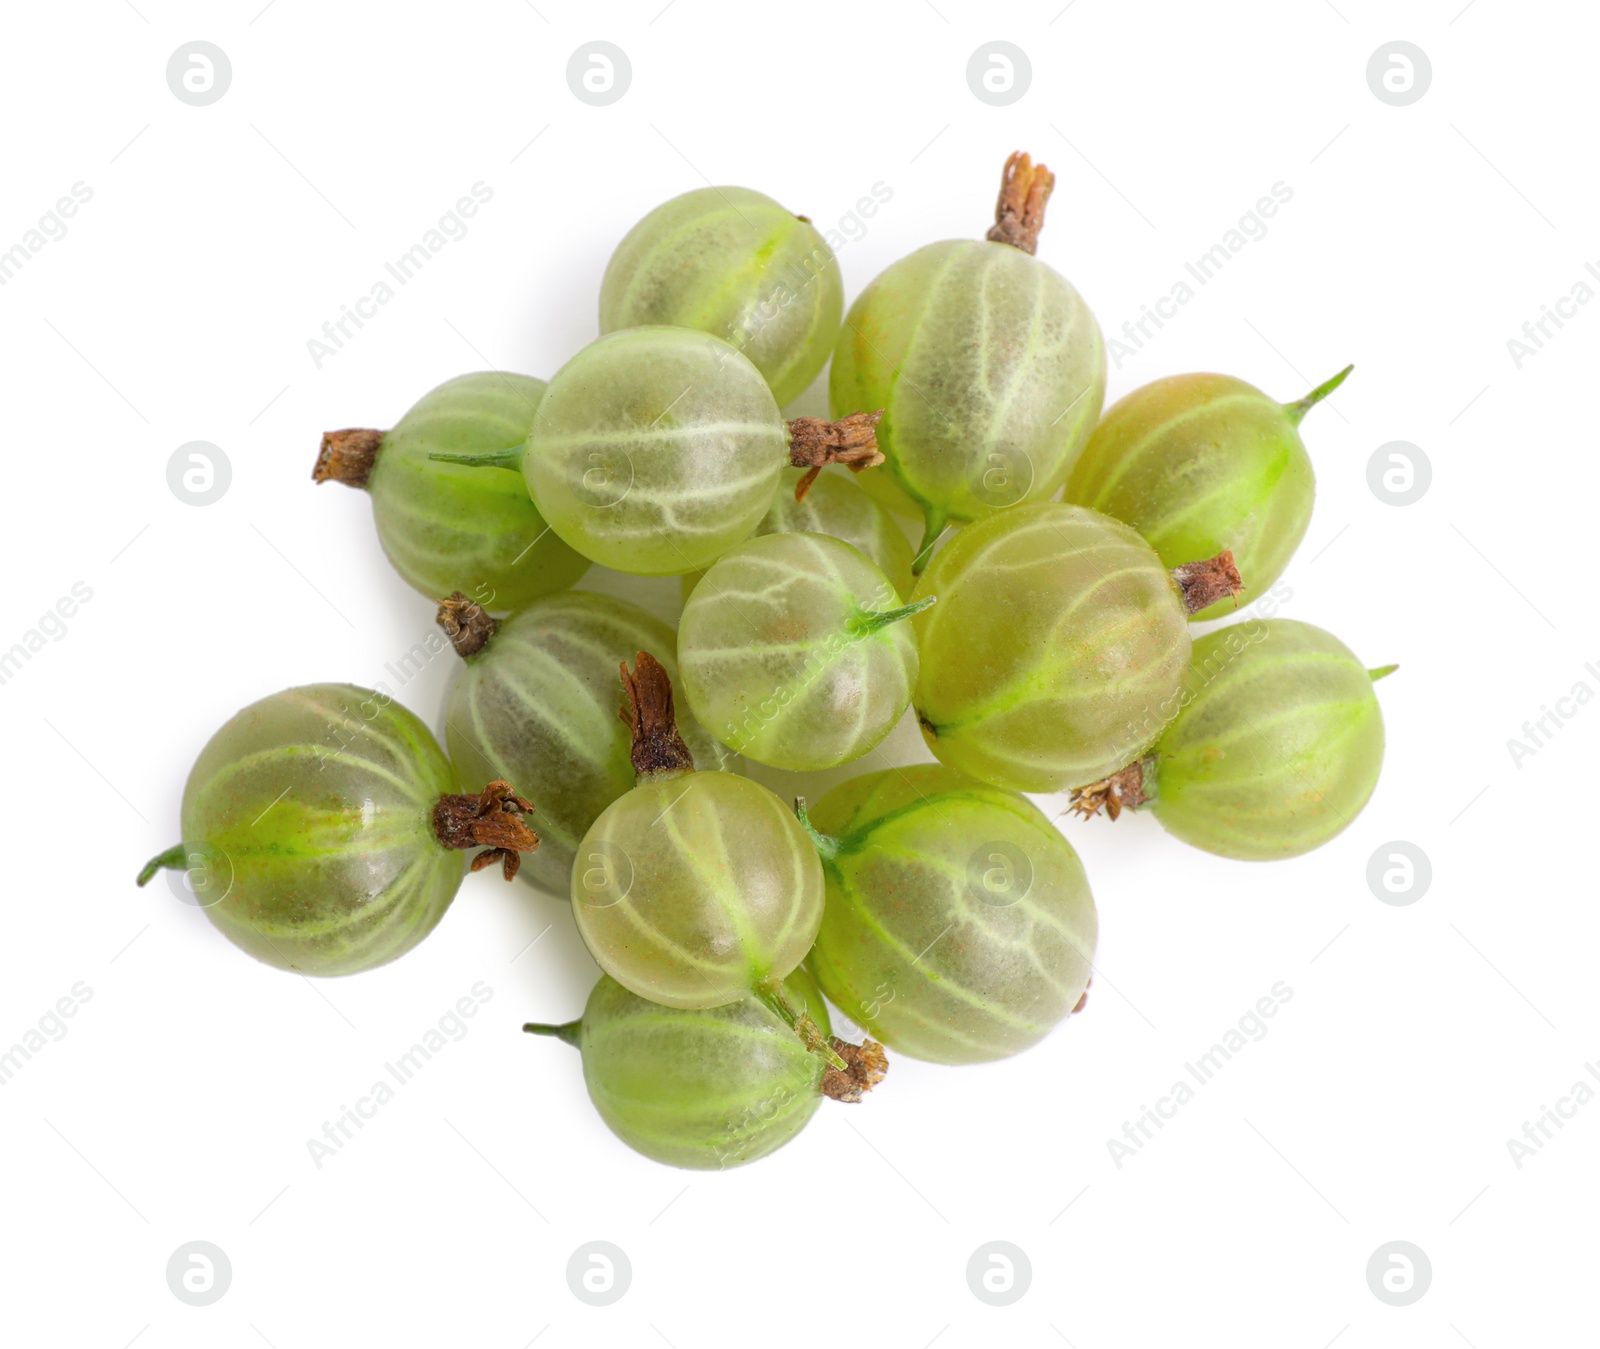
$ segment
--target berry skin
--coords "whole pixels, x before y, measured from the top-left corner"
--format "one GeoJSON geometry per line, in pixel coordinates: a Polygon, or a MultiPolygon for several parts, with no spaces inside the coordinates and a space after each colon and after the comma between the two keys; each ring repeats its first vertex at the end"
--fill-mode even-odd
{"type": "Polygon", "coordinates": [[[388,432],[350,430],[327,433],[314,477],[317,481],[336,480],[368,490],[381,545],[395,568],[410,586],[432,598],[460,590],[495,612],[519,609],[541,596],[571,587],[590,565],[549,530],[515,471],[504,469],[487,472],[429,458],[433,453],[490,454],[525,442],[545,386],[544,381],[506,372],[481,372],[452,379],[428,393],[388,432]]]}
{"type": "MultiPolygon", "coordinates": [[[[755,530],[755,536],[786,533],[810,533],[831,536],[860,550],[890,579],[898,595],[909,595],[915,580],[912,574],[913,550],[899,524],[885,508],[866,494],[854,477],[827,473],[817,477],[801,500],[796,500],[795,490],[808,470],[786,468],[777,495],[755,530]]],[[[703,570],[684,574],[681,580],[682,597],[685,603],[704,574],[703,570]]]]}
{"type": "MultiPolygon", "coordinates": [[[[733,1168],[766,1156],[799,1135],[823,1099],[824,1061],[807,1050],[787,1024],[758,1000],[748,997],[710,1009],[686,1010],[663,1007],[635,995],[604,975],[591,992],[581,1020],[560,1026],[529,1025],[523,1029],[562,1038],[579,1049],[588,1093],[606,1125],[630,1148],[665,1165],[702,1170],[733,1168]]],[[[811,1015],[822,1034],[831,1033],[827,1008],[810,977],[798,968],[783,982],[791,1002],[811,1015]]]]}
{"type": "Polygon", "coordinates": [[[321,684],[287,690],[251,704],[223,725],[205,746],[190,773],[182,808],[183,842],[149,862],[138,878],[142,887],[161,868],[188,870],[195,898],[215,926],[241,949],[270,965],[308,975],[342,975],[370,969],[404,955],[433,929],[455,897],[466,867],[460,850],[485,845],[471,869],[502,859],[507,880],[514,876],[519,852],[536,849],[538,841],[520,818],[531,807],[501,781],[477,795],[460,795],[456,773],[422,722],[386,695],[348,685],[321,684]]]}
{"type": "Polygon", "coordinates": [[[826,362],[838,331],[843,305],[842,281],[834,254],[808,219],[792,214],[765,195],[742,187],[697,188],[662,204],[639,221],[620,243],[607,266],[599,297],[602,334],[633,326],[666,325],[701,330],[728,342],[750,359],[767,381],[779,406],[787,403],[807,388],[826,362]]]}
{"type": "Polygon", "coordinates": [[[982,1062],[1008,1057],[1035,1044],[1079,1006],[1088,986],[1098,931],[1096,910],[1082,866],[1072,848],[1044,815],[1022,796],[985,786],[943,765],[918,765],[859,776],[826,793],[809,817],[826,875],[826,912],[809,962],[820,986],[841,1011],[892,1050],[948,1065],[982,1062]]]}
{"type": "Polygon", "coordinates": [[[937,554],[912,595],[913,601],[936,594],[939,602],[913,619],[922,661],[914,700],[926,742],[940,761],[989,783],[1019,791],[1051,792],[1098,778],[1126,764],[1159,734],[1187,670],[1191,646],[1188,609],[1237,588],[1239,579],[1224,556],[1170,573],[1144,540],[1126,525],[1081,507],[1044,503],[1001,512],[965,527],[937,554]]]}
{"type": "MultiPolygon", "coordinates": [[[[1095,318],[1071,284],[1032,255],[1032,234],[996,230],[987,241],[948,241],[929,245],[890,266],[855,300],[839,334],[830,374],[831,406],[884,408],[877,441],[887,460],[880,471],[861,480],[866,491],[892,510],[924,519],[926,531],[919,562],[948,521],[976,520],[1003,508],[1046,500],[1063,484],[1072,459],[1092,432],[1103,403],[1106,373],[1103,341],[1095,318]]],[[[1008,162],[999,215],[1004,223],[1021,197],[1029,198],[1035,234],[1053,177],[1022,154],[1008,162]]]]}
{"type": "Polygon", "coordinates": [[[1330,633],[1299,621],[1274,619],[1231,626],[1197,639],[1179,710],[1150,752],[1109,778],[1074,791],[1074,809],[1087,817],[1104,808],[1114,820],[1122,808],[1145,807],[1175,836],[1204,851],[1239,860],[1269,860],[1297,856],[1319,847],[1341,833],[1367,804],[1379,777],[1384,751],[1384,726],[1373,683],[1397,667],[1369,670],[1330,633]]]}
{"type": "Polygon", "coordinates": [[[864,755],[891,731],[908,706],[919,663],[908,619],[919,607],[903,605],[887,577],[854,547],[819,534],[781,533],[756,538],[735,547],[711,567],[684,608],[677,637],[682,689],[694,716],[732,749],[764,764],[797,771],[831,768],[864,755]]]}
{"type": "MultiPolygon", "coordinates": [[[[1350,366],[1295,404],[1279,404],[1243,381],[1216,374],[1181,375],[1159,380],[1132,392],[1109,409],[1073,466],[1064,499],[1111,516],[1139,530],[1168,566],[1229,549],[1255,594],[1265,593],[1282,574],[1307,529],[1314,501],[1314,472],[1297,427],[1307,412],[1344,382],[1350,366]]],[[[1191,616],[1197,620],[1222,618],[1232,610],[1221,602],[1191,616]]]]}
{"type": "MultiPolygon", "coordinates": [[[[509,779],[536,801],[541,848],[527,859],[518,874],[536,886],[564,897],[568,894],[576,846],[604,808],[633,788],[636,779],[630,758],[631,731],[619,718],[618,665],[642,649],[662,651],[669,675],[676,676],[674,629],[627,601],[584,591],[570,591],[537,601],[519,613],[484,627],[484,615],[461,595],[440,605],[440,621],[465,659],[446,702],[446,743],[452,761],[469,780],[509,779]]],[[[697,762],[707,768],[729,768],[733,757],[689,717],[679,726],[697,762]]]]}

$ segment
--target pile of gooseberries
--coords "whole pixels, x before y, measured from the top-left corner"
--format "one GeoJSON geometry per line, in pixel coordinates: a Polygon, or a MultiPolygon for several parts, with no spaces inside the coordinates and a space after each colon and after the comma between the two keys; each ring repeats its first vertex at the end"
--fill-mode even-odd
{"type": "Polygon", "coordinates": [[[619,242],[600,283],[599,335],[545,381],[501,370],[458,375],[425,394],[387,430],[348,428],[323,435],[313,477],[366,490],[382,549],[402,579],[429,599],[458,664],[436,736],[386,692],[321,682],[260,697],[219,728],[195,759],[180,808],[181,838],[139,872],[140,886],[164,868],[228,940],[266,964],[313,977],[355,974],[399,958],[440,925],[467,873],[492,865],[562,899],[600,974],[578,1019],[523,1026],[576,1047],[595,1110],[623,1144],[666,1165],[717,1170],[757,1160],[799,1136],[825,1098],[855,1104],[886,1077],[889,1053],[948,1066],[1004,1060],[1038,1044],[1087,1004],[1101,919],[1083,866],[1058,819],[1145,810],[1181,841],[1225,859],[1289,859],[1331,842],[1361,813],[1377,786],[1385,743],[1374,670],[1320,627],[1267,615],[1201,631],[1276,584],[1308,528],[1315,484],[1301,420],[1345,381],[1349,368],[1287,405],[1230,375],[1180,373],[1131,391],[1102,414],[1108,376],[1101,330],[1079,290],[1036,255],[1055,177],[1020,152],[1008,158],[987,237],[928,243],[881,272],[846,310],[838,259],[807,218],[748,188],[697,188],[650,211],[619,242]],[[677,576],[683,602],[677,625],[621,596],[637,577],[677,576]],[[906,764],[882,747],[904,718],[936,761],[906,764]],[[828,364],[825,418],[791,407],[828,364]],[[1054,818],[1022,793],[1071,793],[1054,818]],[[789,774],[781,797],[745,766],[789,774]],[[853,777],[806,777],[861,761],[853,777]],[[861,1034],[837,1033],[832,1004],[861,1034]]]}

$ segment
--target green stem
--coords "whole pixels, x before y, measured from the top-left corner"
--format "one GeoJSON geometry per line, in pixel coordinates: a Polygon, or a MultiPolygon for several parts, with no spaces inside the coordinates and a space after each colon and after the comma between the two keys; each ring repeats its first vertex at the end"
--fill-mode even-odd
{"type": "Polygon", "coordinates": [[[185,844],[181,843],[150,859],[137,876],[137,885],[143,888],[161,869],[188,870],[188,852],[185,844]]]}
{"type": "Polygon", "coordinates": [[[832,1067],[845,1072],[848,1066],[843,1058],[833,1050],[814,1019],[806,1012],[796,1010],[784,991],[781,980],[773,978],[758,983],[752,990],[752,995],[794,1030],[808,1050],[819,1055],[832,1067]]]}
{"type": "Polygon", "coordinates": [[[582,1023],[580,1019],[562,1024],[528,1023],[522,1027],[524,1032],[557,1038],[574,1047],[579,1047],[579,1039],[582,1023]]]}
{"type": "Polygon", "coordinates": [[[931,606],[936,600],[935,595],[896,609],[882,612],[859,610],[847,625],[851,636],[862,638],[870,636],[890,625],[909,617],[931,606]]]}
{"type": "Polygon", "coordinates": [[[798,820],[819,853],[824,859],[831,860],[837,856],[839,849],[838,841],[816,829],[809,817],[805,798],[797,796],[794,800],[794,808],[798,820]]]}
{"type": "Polygon", "coordinates": [[[1392,664],[1374,669],[1369,669],[1367,672],[1371,681],[1375,683],[1393,673],[1400,668],[1398,664],[1392,664]]]}
{"type": "Polygon", "coordinates": [[[948,513],[930,507],[925,509],[925,532],[912,566],[912,575],[921,575],[931,557],[934,546],[948,525],[948,513]]]}
{"type": "Polygon", "coordinates": [[[1322,401],[1338,388],[1353,370],[1353,364],[1346,367],[1330,379],[1313,390],[1302,399],[1294,403],[1284,405],[1284,409],[1292,424],[1297,426],[1307,413],[1317,404],[1322,401]]]}
{"type": "Polygon", "coordinates": [[[527,447],[525,442],[505,449],[479,454],[461,454],[434,452],[428,455],[430,460],[453,463],[471,467],[493,467],[519,470],[527,447]]]}

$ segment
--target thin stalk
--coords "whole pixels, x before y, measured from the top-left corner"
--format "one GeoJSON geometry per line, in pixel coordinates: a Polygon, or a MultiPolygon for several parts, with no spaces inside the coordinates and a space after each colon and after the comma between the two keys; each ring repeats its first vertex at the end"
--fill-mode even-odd
{"type": "Polygon", "coordinates": [[[925,532],[912,566],[912,575],[921,575],[931,557],[934,546],[948,525],[948,515],[942,511],[930,508],[925,511],[925,532]]]}
{"type": "Polygon", "coordinates": [[[180,843],[151,859],[147,862],[138,875],[136,884],[140,887],[145,886],[161,869],[188,870],[188,855],[186,845],[180,843]]]}
{"type": "Polygon", "coordinates": [[[779,979],[766,979],[752,989],[753,996],[794,1030],[808,1050],[819,1055],[834,1069],[846,1072],[848,1064],[831,1046],[814,1019],[806,1012],[797,1010],[789,1000],[779,979]]]}
{"type": "Polygon", "coordinates": [[[496,467],[516,470],[520,469],[527,447],[525,442],[505,449],[478,454],[458,454],[442,452],[429,453],[429,459],[472,467],[496,467]]]}
{"type": "Polygon", "coordinates": [[[557,1038],[574,1047],[579,1047],[579,1039],[582,1023],[580,1019],[565,1024],[526,1023],[522,1028],[524,1032],[557,1038]]]}
{"type": "Polygon", "coordinates": [[[1297,426],[1311,409],[1326,398],[1340,386],[1354,369],[1352,363],[1296,402],[1283,406],[1292,424],[1297,426]]]}
{"type": "Polygon", "coordinates": [[[882,612],[861,610],[849,621],[848,628],[851,635],[860,638],[868,637],[929,607],[937,600],[936,596],[929,597],[892,610],[882,612]]]}
{"type": "Polygon", "coordinates": [[[1367,672],[1372,682],[1376,682],[1395,672],[1400,668],[1398,664],[1392,664],[1368,670],[1367,672]]]}
{"type": "Polygon", "coordinates": [[[794,800],[794,808],[797,819],[819,853],[824,859],[831,860],[836,857],[839,851],[838,841],[816,829],[809,817],[805,798],[797,796],[794,800]]]}

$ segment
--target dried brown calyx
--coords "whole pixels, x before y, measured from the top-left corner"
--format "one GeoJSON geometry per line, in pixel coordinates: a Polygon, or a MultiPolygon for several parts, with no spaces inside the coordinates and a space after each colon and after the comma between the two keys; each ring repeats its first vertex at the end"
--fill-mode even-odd
{"type": "Polygon", "coordinates": [[[673,690],[670,677],[656,658],[645,652],[638,652],[632,672],[624,661],[620,668],[627,703],[619,712],[632,731],[631,759],[636,775],[641,781],[652,777],[695,770],[694,760],[676,727],[673,690]]]}
{"type": "Polygon", "coordinates": [[[1135,761],[1100,781],[1073,789],[1068,809],[1086,819],[1093,818],[1103,810],[1114,822],[1125,808],[1135,808],[1153,799],[1155,763],[1153,757],[1135,761]]]}
{"type": "Polygon", "coordinates": [[[846,1063],[844,1068],[830,1067],[823,1076],[821,1092],[831,1099],[847,1103],[856,1103],[883,1079],[888,1070],[888,1060],[883,1045],[867,1038],[858,1046],[836,1037],[830,1037],[829,1046],[846,1063]]]}
{"type": "Polygon", "coordinates": [[[500,624],[480,606],[466,597],[463,593],[457,591],[439,602],[436,620],[451,642],[456,653],[464,659],[476,655],[488,642],[500,624]]]}
{"type": "Polygon", "coordinates": [[[1238,595],[1243,589],[1243,582],[1235,565],[1232,550],[1225,550],[1213,558],[1189,563],[1172,569],[1171,574],[1182,593],[1187,612],[1191,615],[1197,614],[1224,598],[1238,595]]]}
{"type": "Polygon", "coordinates": [[[385,434],[379,430],[352,428],[324,433],[313,475],[314,482],[333,480],[358,488],[365,488],[385,434]]]}
{"type": "Polygon", "coordinates": [[[883,414],[881,410],[856,414],[831,422],[821,418],[803,417],[790,420],[790,465],[810,469],[795,487],[796,502],[803,500],[824,466],[835,463],[844,465],[855,472],[884,463],[884,456],[876,444],[875,429],[883,414]]]}
{"type": "Polygon", "coordinates": [[[471,871],[477,871],[500,860],[506,881],[513,880],[520,865],[520,853],[536,850],[540,841],[523,820],[522,815],[533,812],[533,805],[517,795],[509,783],[498,780],[488,784],[480,794],[448,794],[441,796],[434,812],[434,833],[443,847],[454,850],[468,850],[480,846],[489,849],[472,858],[471,871]]]}
{"type": "Polygon", "coordinates": [[[1035,165],[1026,152],[1018,151],[1009,156],[1006,162],[993,225],[986,236],[989,241],[1010,245],[1030,255],[1036,254],[1038,236],[1043,227],[1046,205],[1055,184],[1055,176],[1043,163],[1035,165]]]}

